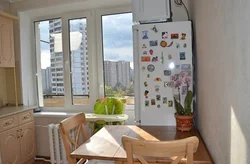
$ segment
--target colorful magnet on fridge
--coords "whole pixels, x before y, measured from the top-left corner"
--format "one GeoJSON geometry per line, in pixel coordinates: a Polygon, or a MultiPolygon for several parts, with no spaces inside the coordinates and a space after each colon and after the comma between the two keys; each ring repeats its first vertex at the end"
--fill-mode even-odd
{"type": "Polygon", "coordinates": [[[173,101],[171,100],[172,101],[168,101],[168,107],[173,107],[173,101]]]}
{"type": "Polygon", "coordinates": [[[181,70],[186,71],[190,71],[191,69],[191,64],[182,64],[181,66],[181,70]]]}
{"type": "Polygon", "coordinates": [[[161,54],[161,63],[164,64],[164,60],[163,51],[161,54]]]}
{"type": "Polygon", "coordinates": [[[180,70],[180,65],[175,65],[175,69],[178,70],[180,70]]]}
{"type": "Polygon", "coordinates": [[[142,57],[141,58],[141,62],[150,62],[151,61],[151,57],[149,56],[144,56],[142,57]]]}
{"type": "Polygon", "coordinates": [[[161,95],[156,95],[156,99],[157,101],[161,101],[161,95]]]}
{"type": "Polygon", "coordinates": [[[160,45],[162,46],[160,47],[166,47],[167,46],[167,42],[165,41],[161,41],[160,45]]]}
{"type": "Polygon", "coordinates": [[[159,92],[160,88],[159,84],[158,86],[157,84],[155,87],[155,92],[159,92]]]}
{"type": "Polygon", "coordinates": [[[164,76],[170,76],[171,74],[171,70],[164,70],[164,76]]]}
{"type": "Polygon", "coordinates": [[[184,42],[183,47],[186,48],[187,46],[186,42],[185,44],[184,42]]]}
{"type": "Polygon", "coordinates": [[[160,108],[161,107],[159,103],[157,106],[157,108],[160,108]]]}
{"type": "Polygon", "coordinates": [[[148,86],[148,85],[146,81],[144,83],[145,88],[146,87],[148,86]]]}
{"type": "Polygon", "coordinates": [[[177,33],[173,33],[175,34],[171,34],[171,39],[179,39],[179,34],[177,33]]]}
{"type": "Polygon", "coordinates": [[[162,80],[160,77],[156,77],[154,81],[159,82],[163,81],[162,80]]]}
{"type": "Polygon", "coordinates": [[[151,64],[147,66],[147,70],[150,72],[153,72],[155,70],[155,66],[151,64]]]}
{"type": "Polygon", "coordinates": [[[185,56],[185,52],[180,52],[180,60],[185,60],[186,59],[185,56]]]}
{"type": "Polygon", "coordinates": [[[147,99],[145,102],[145,106],[148,107],[149,107],[149,101],[147,99]]]}
{"type": "Polygon", "coordinates": [[[172,46],[174,42],[173,41],[166,47],[171,47],[172,46]]]}
{"type": "Polygon", "coordinates": [[[156,105],[156,100],[155,99],[151,99],[151,105],[156,105]]]}
{"type": "Polygon", "coordinates": [[[142,31],[142,39],[148,39],[148,31],[142,31]]]}
{"type": "Polygon", "coordinates": [[[143,44],[142,48],[147,48],[146,44],[143,44]]]}
{"type": "Polygon", "coordinates": [[[149,91],[147,90],[145,90],[144,94],[145,98],[148,98],[148,95],[149,91]]]}
{"type": "Polygon", "coordinates": [[[158,62],[158,56],[152,58],[152,62],[158,62]]]}
{"type": "Polygon", "coordinates": [[[147,67],[143,66],[141,68],[144,72],[146,68],[147,67]]]}
{"type": "Polygon", "coordinates": [[[180,44],[178,43],[176,43],[176,47],[177,49],[180,48],[180,44]]]}
{"type": "Polygon", "coordinates": [[[147,78],[150,78],[150,74],[147,74],[147,78]]]}
{"type": "Polygon", "coordinates": [[[167,97],[163,97],[163,104],[168,104],[167,97]]]}
{"type": "Polygon", "coordinates": [[[151,40],[150,42],[149,40],[149,44],[152,48],[154,46],[158,46],[158,41],[156,40],[151,40]]]}
{"type": "Polygon", "coordinates": [[[168,37],[168,32],[162,32],[162,39],[167,39],[168,37]]]}
{"type": "Polygon", "coordinates": [[[164,87],[169,88],[173,88],[174,86],[174,82],[170,81],[172,82],[164,82],[164,87]]]}
{"type": "Polygon", "coordinates": [[[143,55],[147,55],[147,51],[143,51],[143,55]]]}
{"type": "Polygon", "coordinates": [[[186,33],[182,33],[181,36],[182,34],[181,40],[185,40],[186,38],[186,33]]]}
{"type": "Polygon", "coordinates": [[[153,30],[156,34],[158,31],[158,30],[155,24],[153,28],[150,29],[153,30]]]}
{"type": "Polygon", "coordinates": [[[168,59],[171,60],[172,59],[172,55],[168,55],[168,59]]]}
{"type": "Polygon", "coordinates": [[[153,55],[153,51],[154,52],[151,48],[151,50],[149,50],[150,55],[153,55]]]}

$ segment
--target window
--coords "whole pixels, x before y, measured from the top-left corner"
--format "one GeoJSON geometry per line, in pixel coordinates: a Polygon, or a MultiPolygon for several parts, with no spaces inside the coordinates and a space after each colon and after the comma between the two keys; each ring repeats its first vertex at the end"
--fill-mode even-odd
{"type": "Polygon", "coordinates": [[[57,39],[57,35],[61,33],[61,27],[57,27],[57,31],[55,33],[55,28],[51,24],[61,24],[61,19],[54,19],[45,21],[35,22],[36,28],[37,26],[36,39],[38,40],[37,49],[39,53],[37,55],[37,74],[42,76],[38,76],[39,96],[39,105],[42,107],[60,107],[64,106],[64,87],[63,83],[58,84],[58,81],[62,82],[64,78],[62,70],[63,70],[63,56],[56,56],[56,54],[62,54],[62,51],[60,47],[62,47],[62,42],[57,39]],[[58,79],[54,79],[55,76],[58,79]]]}
{"type": "Polygon", "coordinates": [[[132,13],[122,13],[124,14],[104,15],[102,17],[102,27],[103,45],[104,67],[104,73],[105,95],[107,97],[118,97],[127,98],[129,97],[134,98],[134,83],[133,76],[134,72],[133,67],[133,61],[132,28],[132,13]]]}

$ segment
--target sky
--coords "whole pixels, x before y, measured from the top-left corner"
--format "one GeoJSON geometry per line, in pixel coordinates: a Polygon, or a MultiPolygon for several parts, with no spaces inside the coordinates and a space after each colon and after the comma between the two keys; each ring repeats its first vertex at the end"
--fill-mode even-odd
{"type": "MultiPolygon", "coordinates": [[[[124,14],[108,15],[102,17],[103,43],[104,60],[116,61],[120,60],[129,61],[132,69],[133,67],[133,62],[132,29],[132,14],[130,13],[126,13],[124,14]]],[[[41,42],[41,64],[43,69],[50,66],[50,49],[49,44],[41,42]]],[[[40,22],[39,26],[40,30],[40,39],[45,41],[49,41],[49,21],[42,21],[44,22],[40,22]]],[[[69,23],[73,24],[77,24],[81,21],[72,21],[69,23]]],[[[82,23],[86,23],[86,21],[82,20],[82,23]]]]}

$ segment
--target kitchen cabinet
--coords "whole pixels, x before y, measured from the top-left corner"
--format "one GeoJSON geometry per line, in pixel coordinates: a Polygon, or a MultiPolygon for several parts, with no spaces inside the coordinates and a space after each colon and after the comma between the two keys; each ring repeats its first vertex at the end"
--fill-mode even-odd
{"type": "Polygon", "coordinates": [[[14,43],[13,26],[13,20],[9,18],[1,16],[0,17],[0,67],[15,67],[14,47],[14,43]]]}
{"type": "Polygon", "coordinates": [[[1,154],[2,164],[15,164],[32,163],[36,154],[36,150],[35,133],[34,121],[33,110],[28,110],[30,111],[27,111],[15,114],[2,118],[0,118],[0,137],[1,151],[0,149],[1,154]]]}

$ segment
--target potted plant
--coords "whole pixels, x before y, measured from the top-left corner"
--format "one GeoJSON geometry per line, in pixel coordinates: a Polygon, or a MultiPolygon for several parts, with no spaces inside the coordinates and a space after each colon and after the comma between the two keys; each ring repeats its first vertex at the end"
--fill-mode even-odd
{"type": "Polygon", "coordinates": [[[193,126],[193,122],[194,114],[192,110],[192,105],[193,93],[190,89],[191,81],[191,72],[187,72],[183,71],[178,74],[175,74],[172,79],[174,84],[173,92],[174,94],[174,104],[176,112],[175,114],[176,122],[177,129],[181,131],[189,131],[191,130],[193,126]]]}

